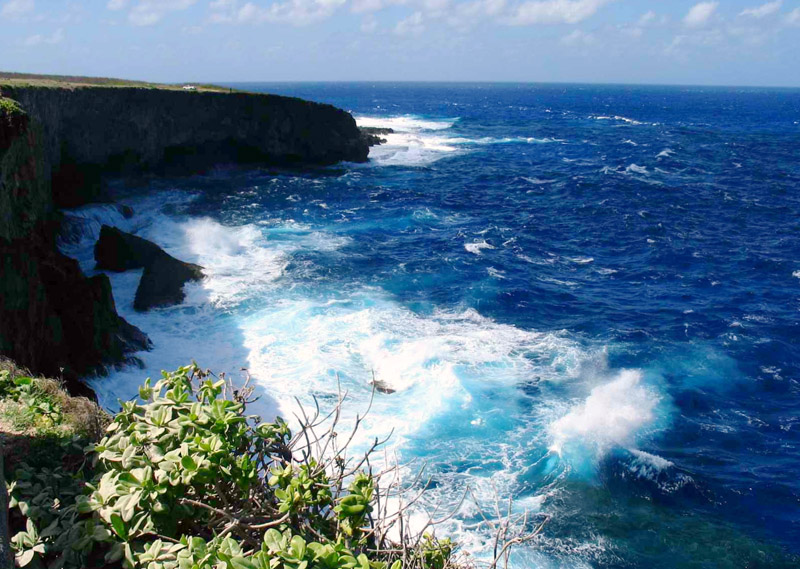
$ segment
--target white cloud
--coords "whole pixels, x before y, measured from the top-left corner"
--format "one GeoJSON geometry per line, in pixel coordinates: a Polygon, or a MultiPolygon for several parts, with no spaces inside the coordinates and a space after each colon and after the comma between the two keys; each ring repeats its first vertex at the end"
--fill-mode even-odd
{"type": "Polygon", "coordinates": [[[800,8],[795,8],[793,11],[786,15],[785,22],[791,25],[800,25],[800,8]]]}
{"type": "Polygon", "coordinates": [[[560,39],[560,43],[567,46],[588,45],[594,43],[594,36],[590,33],[586,33],[577,29],[572,32],[564,36],[560,39]]]}
{"type": "Polygon", "coordinates": [[[670,44],[663,50],[666,55],[679,55],[681,47],[682,47],[686,40],[686,36],[682,35],[677,35],[679,36],[674,37],[670,44]]]}
{"type": "Polygon", "coordinates": [[[24,40],[24,45],[31,47],[46,44],[54,45],[62,42],[65,36],[62,28],[58,28],[51,36],[45,36],[38,34],[29,37],[24,40]]]}
{"type": "Polygon", "coordinates": [[[441,10],[438,15],[443,16],[446,23],[452,27],[465,31],[490,18],[495,18],[501,14],[506,5],[506,0],[473,0],[475,1],[456,4],[450,10],[441,10]]]}
{"type": "MultiPolygon", "coordinates": [[[[166,13],[184,10],[196,3],[196,0],[138,0],[132,7],[128,13],[128,19],[131,24],[139,26],[146,26],[155,24],[161,20],[166,13]]],[[[128,8],[129,0],[109,0],[106,5],[108,10],[117,11],[128,8]]]]}
{"type": "Polygon", "coordinates": [[[381,10],[384,6],[383,0],[353,0],[351,7],[351,11],[355,13],[368,13],[375,12],[381,10]]]}
{"type": "Polygon", "coordinates": [[[537,0],[524,2],[515,8],[511,16],[507,19],[507,23],[515,25],[578,23],[592,16],[604,5],[614,0],[537,0]]]}
{"type": "Polygon", "coordinates": [[[743,10],[738,16],[747,16],[759,19],[772,15],[778,12],[782,6],[782,0],[775,0],[775,1],[766,3],[760,6],[743,10]]]}
{"type": "Polygon", "coordinates": [[[396,25],[394,30],[395,34],[403,36],[419,36],[425,29],[423,16],[421,12],[415,12],[410,16],[402,20],[396,25]]]}
{"type": "Polygon", "coordinates": [[[699,2],[691,8],[683,20],[686,25],[690,27],[699,27],[706,24],[715,12],[720,2],[713,1],[699,2]]]}
{"type": "Polygon", "coordinates": [[[638,21],[638,25],[642,26],[650,23],[656,20],[657,16],[655,12],[651,10],[647,12],[640,17],[638,21]]]}
{"type": "Polygon", "coordinates": [[[210,5],[212,11],[210,21],[216,23],[244,23],[283,22],[298,26],[308,25],[329,18],[339,8],[345,4],[347,0],[287,0],[283,2],[274,2],[265,7],[252,2],[248,2],[240,6],[236,0],[217,0],[210,5]]]}
{"type": "Polygon", "coordinates": [[[664,14],[660,15],[653,11],[648,11],[640,17],[636,24],[636,25],[641,27],[654,26],[662,26],[668,24],[670,20],[669,16],[665,15],[664,14]]]}
{"type": "Polygon", "coordinates": [[[17,17],[22,16],[33,11],[35,7],[34,0],[9,0],[0,7],[0,17],[16,18],[17,17]]]}
{"type": "Polygon", "coordinates": [[[626,26],[618,26],[617,28],[621,34],[637,39],[642,37],[644,34],[644,29],[639,26],[626,26]]]}

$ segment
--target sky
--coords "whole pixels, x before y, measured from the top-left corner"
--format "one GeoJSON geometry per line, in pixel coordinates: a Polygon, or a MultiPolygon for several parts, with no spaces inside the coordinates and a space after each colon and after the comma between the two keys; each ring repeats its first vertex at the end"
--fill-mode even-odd
{"type": "Polygon", "coordinates": [[[506,81],[763,86],[800,86],[800,0],[368,0],[0,0],[0,71],[119,77],[164,82],[306,81],[506,81]]]}

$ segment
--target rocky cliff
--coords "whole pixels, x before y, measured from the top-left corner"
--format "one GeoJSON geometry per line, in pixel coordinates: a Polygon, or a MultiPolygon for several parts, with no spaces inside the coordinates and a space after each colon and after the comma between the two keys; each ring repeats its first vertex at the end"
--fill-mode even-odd
{"type": "Polygon", "coordinates": [[[98,366],[123,360],[128,353],[148,348],[148,340],[144,334],[117,315],[109,279],[104,274],[86,279],[77,262],[61,254],[54,243],[60,217],[54,209],[40,126],[14,102],[0,98],[0,353],[38,372],[66,379],[73,392],[88,393],[77,380],[79,375],[95,370],[98,366]]]}
{"type": "Polygon", "coordinates": [[[75,261],[57,251],[56,238],[60,222],[59,207],[75,206],[102,198],[104,178],[146,174],[183,174],[197,172],[218,164],[323,165],[343,160],[365,161],[369,145],[349,114],[333,107],[285,97],[240,93],[183,92],[164,89],[83,87],[63,88],[0,85],[0,340],[0,352],[35,372],[67,379],[73,391],[83,390],[76,378],[123,359],[131,352],[148,348],[147,336],[117,315],[108,278],[104,275],[86,278],[75,261]]]}
{"type": "Polygon", "coordinates": [[[0,86],[4,96],[17,101],[42,128],[42,142],[46,164],[53,176],[53,199],[58,206],[69,207],[95,200],[100,196],[102,175],[171,174],[194,173],[219,163],[288,165],[303,164],[330,164],[340,161],[366,162],[369,147],[350,114],[335,107],[282,96],[245,93],[187,92],[164,89],[83,87],[63,88],[10,86],[0,86]]]}

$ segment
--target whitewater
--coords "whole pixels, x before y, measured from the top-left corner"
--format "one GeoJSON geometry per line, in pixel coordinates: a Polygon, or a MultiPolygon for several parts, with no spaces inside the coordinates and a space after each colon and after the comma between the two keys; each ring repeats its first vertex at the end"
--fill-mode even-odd
{"type": "Polygon", "coordinates": [[[217,169],[200,177],[154,181],[145,189],[114,186],[117,203],[132,206],[129,219],[112,203],[69,210],[60,247],[94,274],[92,247],[104,223],[155,241],[176,258],[204,266],[206,279],[186,285],[187,299],[182,305],[138,314],[131,305],[141,271],[110,274],[118,312],[149,335],[155,348],[91,381],[104,406],[135,397],[141,380],[192,361],[237,379],[249,373],[259,390],[254,410],[265,418],[295,416],[298,401],[329,408],[347,391],[346,421],[372,404],[356,445],[392,434],[386,450],[411,471],[423,465],[430,482],[421,504],[430,512],[456,512],[437,532],[452,536],[477,559],[489,559],[493,537],[480,518],[508,499],[534,523],[548,520],[539,539],[514,551],[513,567],[671,567],[699,562],[735,567],[742,561],[792,567],[800,538],[796,316],[800,259],[796,228],[798,168],[789,142],[798,133],[789,118],[800,102],[798,93],[770,93],[781,111],[764,118],[759,93],[695,92],[528,86],[423,86],[344,84],[282,84],[255,88],[330,102],[351,110],[361,126],[393,128],[365,165],[343,164],[317,171],[217,169]],[[746,121],[771,129],[773,152],[765,158],[754,151],[763,140],[746,121]],[[720,100],[739,109],[737,117],[718,112],[720,100]],[[671,97],[671,111],[651,104],[658,97],[671,97]],[[373,378],[394,392],[373,392],[373,378]]]}

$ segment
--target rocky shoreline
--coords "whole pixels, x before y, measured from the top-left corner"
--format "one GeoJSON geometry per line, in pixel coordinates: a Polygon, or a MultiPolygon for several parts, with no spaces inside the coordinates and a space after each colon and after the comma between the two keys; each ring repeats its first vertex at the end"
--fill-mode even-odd
{"type": "MultiPolygon", "coordinates": [[[[62,218],[59,209],[105,200],[106,181],[111,178],[200,173],[218,165],[320,166],[343,161],[366,162],[370,146],[383,142],[378,133],[360,130],[350,114],[334,107],[293,98],[259,94],[211,92],[195,93],[143,88],[19,86],[0,82],[0,353],[39,374],[63,378],[73,393],[91,393],[78,379],[118,363],[150,345],[145,334],[118,316],[107,275],[84,276],[76,261],[60,253],[55,244],[62,218]]],[[[137,309],[143,310],[183,300],[182,283],[202,277],[201,268],[172,258],[152,243],[159,252],[140,265],[145,269],[137,296],[137,309]]],[[[111,234],[108,229],[105,243],[117,238],[111,249],[139,238],[111,234]]]]}

